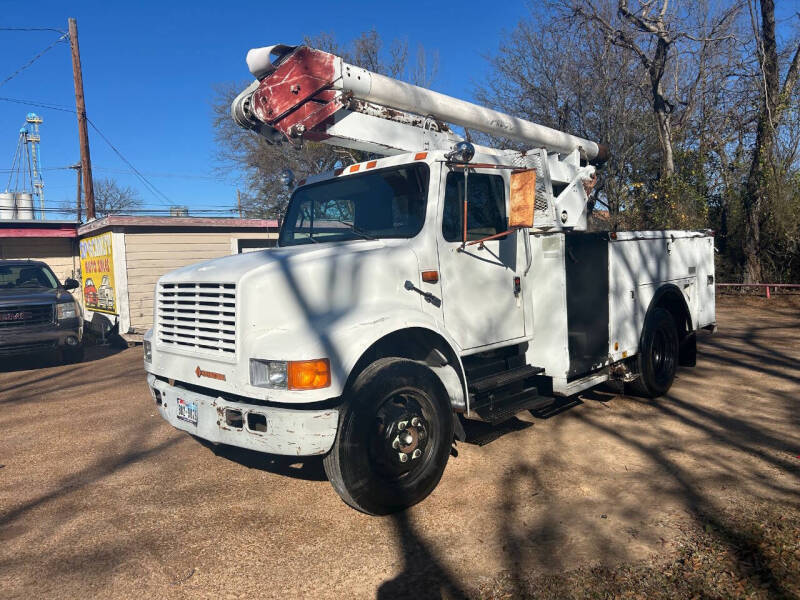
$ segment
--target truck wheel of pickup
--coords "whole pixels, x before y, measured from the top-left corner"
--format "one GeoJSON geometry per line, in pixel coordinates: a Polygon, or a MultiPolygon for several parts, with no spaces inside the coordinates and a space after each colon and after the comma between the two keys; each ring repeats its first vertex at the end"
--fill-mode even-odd
{"type": "Polygon", "coordinates": [[[662,308],[655,308],[646,320],[642,335],[638,360],[638,369],[640,376],[630,384],[631,391],[636,395],[654,398],[665,394],[670,388],[674,380],[678,362],[679,352],[679,342],[677,329],[672,315],[666,310],[662,308]]]}
{"type": "Polygon", "coordinates": [[[388,514],[412,506],[427,497],[439,482],[449,457],[453,438],[453,423],[452,412],[446,391],[437,376],[423,364],[401,358],[382,358],[369,366],[359,375],[347,396],[341,415],[337,438],[330,452],[324,459],[325,471],[333,487],[347,504],[365,513],[375,515],[388,514]]]}

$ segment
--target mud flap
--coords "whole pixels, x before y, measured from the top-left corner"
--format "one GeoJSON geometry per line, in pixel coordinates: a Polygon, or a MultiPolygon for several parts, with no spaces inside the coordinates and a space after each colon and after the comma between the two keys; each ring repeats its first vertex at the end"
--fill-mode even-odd
{"type": "Polygon", "coordinates": [[[696,356],[697,352],[696,337],[696,332],[691,332],[686,335],[680,343],[679,350],[679,365],[692,367],[696,366],[696,356]]]}

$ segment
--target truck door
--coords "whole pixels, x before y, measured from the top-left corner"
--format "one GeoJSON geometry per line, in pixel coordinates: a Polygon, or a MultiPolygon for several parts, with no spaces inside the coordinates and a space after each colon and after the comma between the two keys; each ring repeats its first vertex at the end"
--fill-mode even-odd
{"type": "MultiPolygon", "coordinates": [[[[518,233],[511,233],[503,237],[462,248],[465,177],[462,170],[443,169],[440,190],[445,190],[439,211],[442,216],[438,246],[443,300],[442,305],[445,324],[449,332],[463,349],[472,349],[517,338],[523,338],[525,334],[523,293],[515,283],[515,279],[524,268],[525,256],[518,251],[518,233]]],[[[486,172],[478,170],[469,172],[467,180],[468,205],[467,240],[478,240],[506,231],[507,227],[506,177],[498,171],[486,172]]]]}

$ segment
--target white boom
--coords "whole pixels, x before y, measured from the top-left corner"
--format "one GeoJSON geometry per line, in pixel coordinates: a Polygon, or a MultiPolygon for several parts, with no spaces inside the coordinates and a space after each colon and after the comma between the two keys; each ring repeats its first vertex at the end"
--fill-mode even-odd
{"type": "Polygon", "coordinates": [[[389,154],[422,149],[448,149],[461,138],[449,130],[445,122],[493,135],[517,140],[552,153],[569,154],[577,150],[589,162],[604,162],[608,150],[601,144],[366,70],[346,62],[340,57],[303,46],[276,45],[249,51],[247,61],[250,71],[258,79],[235,99],[232,108],[234,119],[242,126],[257,130],[276,143],[285,137],[304,138],[389,154]],[[387,128],[386,120],[412,127],[417,131],[395,127],[387,128]]]}

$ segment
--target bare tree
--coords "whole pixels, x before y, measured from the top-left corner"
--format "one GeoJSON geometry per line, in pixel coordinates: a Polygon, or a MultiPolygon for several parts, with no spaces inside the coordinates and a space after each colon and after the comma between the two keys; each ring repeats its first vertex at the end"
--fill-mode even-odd
{"type": "Polygon", "coordinates": [[[725,40],[732,40],[731,29],[739,12],[739,3],[735,2],[723,10],[712,12],[707,2],[693,3],[681,10],[670,10],[669,0],[617,0],[615,15],[604,0],[559,0],[557,4],[562,14],[577,20],[586,26],[600,29],[611,43],[632,53],[640,63],[648,79],[651,105],[661,152],[660,178],[669,179],[675,173],[674,132],[674,112],[680,106],[685,114],[691,114],[696,100],[697,84],[702,81],[707,55],[712,52],[725,40]],[[679,41],[694,42],[700,46],[696,52],[695,76],[681,76],[671,63],[676,58],[676,45],[679,41]],[[671,65],[675,85],[666,86],[671,65]]]}
{"type": "Polygon", "coordinates": [[[770,182],[774,182],[776,173],[774,154],[780,122],[787,109],[800,73],[800,43],[796,47],[782,83],[779,76],[781,70],[775,28],[775,11],[774,0],[760,0],[760,24],[751,0],[748,0],[756,42],[759,67],[761,104],[756,130],[756,135],[751,164],[744,191],[745,234],[744,245],[745,270],[744,275],[745,282],[758,282],[762,281],[761,240],[761,228],[764,209],[768,202],[770,182]]]}
{"type": "MultiPolygon", "coordinates": [[[[521,20],[502,42],[496,54],[490,60],[492,67],[489,78],[477,86],[476,95],[480,102],[533,121],[610,145],[612,150],[610,160],[603,168],[598,188],[598,198],[609,208],[611,228],[621,227],[621,213],[650,165],[658,156],[644,81],[633,56],[613,44],[603,35],[590,30],[581,34],[580,43],[564,43],[576,38],[570,22],[552,22],[545,28],[536,16],[521,20]]],[[[507,147],[519,147],[513,140],[494,140],[497,144],[507,147]]]]}
{"type": "Polygon", "coordinates": [[[117,183],[114,179],[108,178],[94,179],[95,212],[99,216],[105,216],[111,214],[119,214],[136,208],[141,205],[141,199],[138,192],[129,186],[124,186],[117,183]]]}

